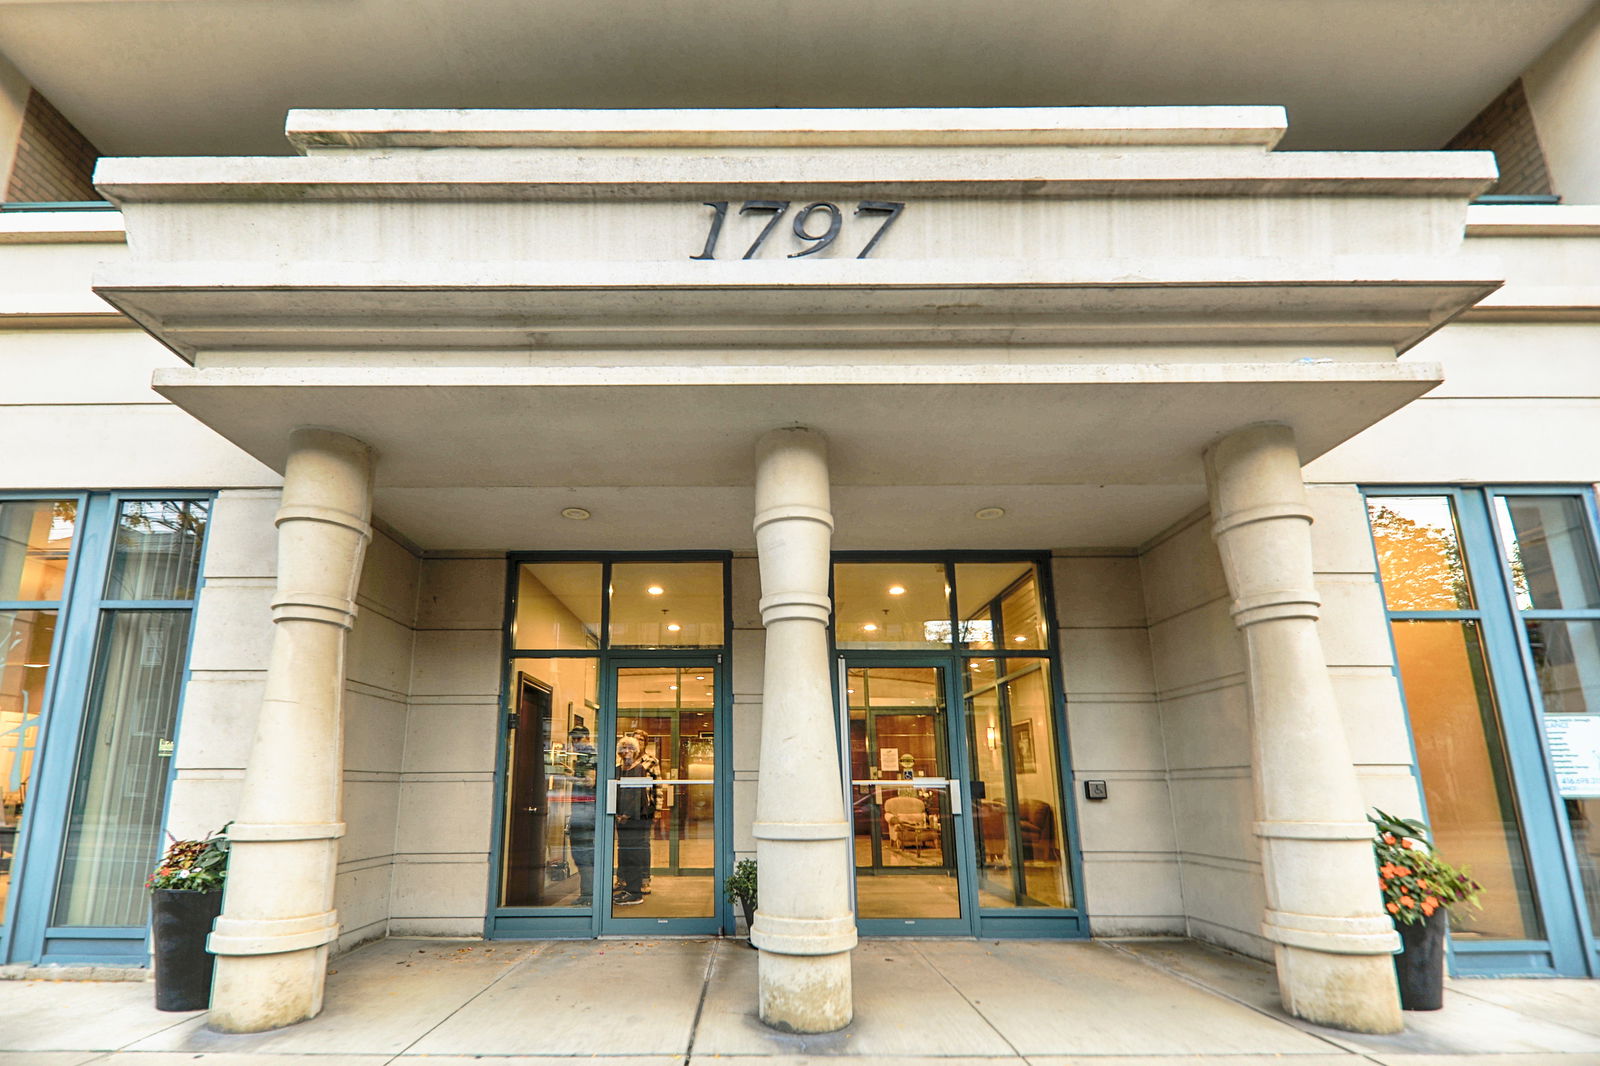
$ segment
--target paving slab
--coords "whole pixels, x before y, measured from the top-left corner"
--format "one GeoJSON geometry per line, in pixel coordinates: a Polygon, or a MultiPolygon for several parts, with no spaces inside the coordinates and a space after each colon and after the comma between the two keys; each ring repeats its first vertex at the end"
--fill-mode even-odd
{"type": "Polygon", "coordinates": [[[1491,1054],[1456,1055],[1398,1054],[1376,1054],[1367,1056],[1366,1061],[1379,1063],[1383,1066],[1595,1066],[1600,1063],[1600,1057],[1587,1053],[1491,1054]]]}
{"type": "MultiPolygon", "coordinates": [[[[1559,1003],[1522,987],[1559,983],[1538,980],[1482,982],[1484,992],[1474,993],[1478,978],[1447,981],[1443,1011],[1405,1011],[1406,1032],[1388,1036],[1357,1034],[1315,1025],[1287,1014],[1281,1004],[1271,966],[1193,941],[1124,941],[1110,945],[1111,949],[1128,954],[1248,1004],[1267,1015],[1346,1050],[1372,1055],[1565,1054],[1600,1053],[1597,1034],[1482,999],[1488,992],[1514,1003],[1524,996],[1550,1014],[1558,1013],[1559,1003]]],[[[1568,994],[1585,1005],[1600,995],[1580,988],[1568,994]]],[[[1590,1012],[1586,1019],[1593,1029],[1594,1006],[1580,1006],[1590,1012]]],[[[1558,982],[1581,986],[1595,982],[1558,982]]]]}
{"type": "MultiPolygon", "coordinates": [[[[94,1061],[93,1066],[381,1066],[395,1060],[393,1055],[275,1055],[265,1052],[204,1052],[197,1055],[193,1052],[113,1052],[94,1061]]],[[[10,1063],[0,1063],[0,1066],[10,1066],[10,1063]]]]}
{"type": "Polygon", "coordinates": [[[865,940],[852,956],[856,1021],[837,1033],[814,1035],[782,1034],[764,1026],[756,1016],[756,953],[732,943],[718,952],[693,1050],[696,1057],[765,1055],[803,1058],[848,1056],[1016,1058],[1018,1053],[923,956],[913,941],[865,940]]]}
{"type": "MultiPolygon", "coordinates": [[[[838,1066],[841,1056],[825,1054],[800,1055],[783,1054],[779,1055],[745,1056],[692,1055],[687,1066],[838,1066]]],[[[890,1056],[872,1055],[871,1060],[874,1066],[1026,1066],[1026,1061],[1016,1056],[994,1057],[890,1056]]],[[[1153,1066],[1149,1061],[1140,1066],[1153,1066]]],[[[479,1066],[491,1066],[480,1062],[479,1066]]]]}
{"type": "Polygon", "coordinates": [[[1600,980],[1542,979],[1492,979],[1471,978],[1450,981],[1451,991],[1551,1022],[1600,1036],[1600,980]]]}
{"type": "MultiPolygon", "coordinates": [[[[415,1055],[409,1053],[387,1061],[397,1066],[563,1066],[570,1063],[574,1066],[683,1066],[683,1055],[656,1056],[598,1055],[567,1056],[563,1055],[520,1055],[487,1057],[469,1055],[465,1056],[453,1056],[415,1055]]],[[[323,1066],[320,1058],[306,1066],[323,1066]]],[[[247,1066],[273,1066],[269,1062],[247,1066]]],[[[194,1063],[189,1066],[208,1066],[208,1063],[194,1063]]]]}
{"type": "Polygon", "coordinates": [[[434,1055],[665,1055],[682,1057],[688,1050],[708,966],[716,945],[712,940],[652,940],[648,941],[546,942],[537,955],[518,967],[407,1048],[410,1053],[434,1055]]]}
{"type": "Polygon", "coordinates": [[[326,1054],[395,1054],[402,1051],[527,958],[550,946],[546,943],[488,943],[473,941],[391,939],[370,944],[331,961],[323,1012],[313,1019],[282,1029],[257,1034],[223,1034],[203,1029],[203,1017],[134,1044],[125,1050],[143,1051],[307,1053],[326,1054]]]}
{"type": "Polygon", "coordinates": [[[1321,1039],[1228,998],[1197,987],[1116,950],[1093,942],[1002,941],[927,942],[920,949],[1006,1039],[1025,1056],[1122,1055],[1330,1054],[1339,1050],[1321,1039]]]}
{"type": "Polygon", "coordinates": [[[1027,1063],[1031,1066],[1370,1066],[1370,1061],[1350,1053],[1331,1054],[1279,1055],[1211,1055],[1207,1054],[1168,1056],[1028,1056],[1027,1063]]]}
{"type": "Polygon", "coordinates": [[[1541,1055],[1368,1055],[1365,1060],[1385,1066],[1594,1066],[1600,1059],[1581,1051],[1575,1055],[1565,1055],[1559,1052],[1548,1052],[1541,1055]]]}
{"type": "Polygon", "coordinates": [[[36,1052],[14,1051],[0,1051],[0,1066],[81,1066],[85,1063],[103,1059],[105,1053],[92,1051],[54,1051],[36,1052]]]}
{"type": "Polygon", "coordinates": [[[153,986],[136,982],[87,983],[48,981],[13,981],[0,986],[0,1051],[109,1051],[187,1024],[201,1012],[173,1013],[155,1011],[153,986]]]}

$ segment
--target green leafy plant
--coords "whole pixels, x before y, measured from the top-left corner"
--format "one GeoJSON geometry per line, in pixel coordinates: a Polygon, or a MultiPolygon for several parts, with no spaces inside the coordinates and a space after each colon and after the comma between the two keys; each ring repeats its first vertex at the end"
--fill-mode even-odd
{"type": "Polygon", "coordinates": [[[1377,829],[1374,851],[1386,911],[1399,923],[1412,924],[1425,920],[1439,910],[1458,905],[1468,905],[1482,909],[1478,899],[1482,886],[1470,878],[1468,871],[1453,866],[1439,857],[1433,848],[1427,827],[1421,822],[1399,818],[1375,808],[1369,819],[1377,829]]]}
{"type": "Polygon", "coordinates": [[[222,890],[226,876],[230,842],[225,834],[231,822],[202,840],[173,840],[156,869],[146,881],[146,887],[152,889],[171,889],[213,892],[222,890]]]}
{"type": "Polygon", "coordinates": [[[736,865],[734,871],[725,881],[723,886],[726,899],[731,902],[754,905],[757,898],[757,862],[752,859],[742,859],[736,865]]]}

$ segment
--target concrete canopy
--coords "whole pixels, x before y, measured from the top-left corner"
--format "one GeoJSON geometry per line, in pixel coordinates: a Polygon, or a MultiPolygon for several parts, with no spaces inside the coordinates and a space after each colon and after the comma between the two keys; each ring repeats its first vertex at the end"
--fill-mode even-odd
{"type": "Polygon", "coordinates": [[[1493,175],[1479,155],[1273,155],[1283,122],[1278,110],[1169,108],[1045,112],[702,112],[590,122],[566,112],[297,114],[290,124],[314,151],[309,159],[107,160],[98,180],[128,218],[131,258],[98,277],[95,290],[194,365],[157,373],[156,389],[267,464],[280,467],[294,426],[319,425],[358,437],[378,449],[376,515],[423,549],[749,547],[753,441],[774,426],[809,425],[829,436],[840,547],[1136,546],[1203,502],[1201,450],[1242,423],[1279,420],[1292,426],[1309,461],[1437,384],[1438,368],[1394,357],[1498,287],[1496,265],[1459,254],[1466,203],[1493,175]],[[714,261],[695,261],[716,201],[830,202],[903,201],[906,221],[867,259],[843,243],[798,259],[783,228],[757,258],[736,257],[764,221],[730,210],[728,245],[714,261]],[[592,511],[588,523],[561,520],[565,506],[592,511]],[[986,507],[1005,508],[1005,521],[975,519],[986,507]]]}
{"type": "Polygon", "coordinates": [[[802,5],[683,0],[677,3],[412,0],[406,4],[316,0],[192,0],[176,3],[0,1],[0,49],[106,153],[132,155],[282,153],[281,116],[290,107],[522,108],[891,107],[1219,104],[1277,104],[1289,107],[1296,148],[1437,148],[1531,63],[1589,5],[1585,0],[1343,0],[1332,4],[1273,0],[946,0],[934,5],[906,0],[810,0],[802,5]]]}

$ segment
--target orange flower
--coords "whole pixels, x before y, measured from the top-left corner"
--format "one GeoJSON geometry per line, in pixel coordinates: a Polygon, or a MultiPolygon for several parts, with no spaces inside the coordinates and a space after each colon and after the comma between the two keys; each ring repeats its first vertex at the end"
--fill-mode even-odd
{"type": "Polygon", "coordinates": [[[1392,914],[1397,914],[1399,910],[1399,905],[1393,902],[1386,903],[1386,909],[1392,914]]]}
{"type": "Polygon", "coordinates": [[[1411,896],[1403,894],[1398,898],[1401,905],[1407,908],[1411,908],[1415,906],[1415,902],[1411,896]]]}
{"type": "Polygon", "coordinates": [[[1434,895],[1429,895],[1424,900],[1424,905],[1436,908],[1440,905],[1440,901],[1434,895]]]}
{"type": "Polygon", "coordinates": [[[1428,882],[1424,879],[1418,878],[1418,886],[1423,889],[1426,890],[1430,888],[1428,882]]]}
{"type": "Polygon", "coordinates": [[[1399,876],[1411,876],[1413,872],[1409,867],[1401,866],[1395,868],[1399,876]]]}
{"type": "Polygon", "coordinates": [[[1413,846],[1411,839],[1402,839],[1400,842],[1400,846],[1404,849],[1411,849],[1413,846]]]}
{"type": "Polygon", "coordinates": [[[1385,843],[1393,845],[1396,842],[1395,837],[1390,833],[1384,833],[1382,839],[1385,843]]]}
{"type": "Polygon", "coordinates": [[[1425,916],[1431,916],[1438,907],[1428,900],[1425,900],[1422,908],[1425,916]]]}

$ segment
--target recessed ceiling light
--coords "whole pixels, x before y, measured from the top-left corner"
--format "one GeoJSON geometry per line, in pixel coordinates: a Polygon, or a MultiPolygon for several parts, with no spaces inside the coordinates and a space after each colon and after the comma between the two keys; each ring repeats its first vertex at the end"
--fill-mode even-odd
{"type": "Polygon", "coordinates": [[[658,585],[652,585],[647,588],[646,591],[649,595],[656,596],[662,595],[664,592],[664,588],[658,585]]]}
{"type": "Polygon", "coordinates": [[[1021,643],[1026,642],[1027,638],[1023,635],[1018,635],[1013,638],[1014,642],[1021,643]]]}
{"type": "Polygon", "coordinates": [[[1005,515],[1005,510],[1000,507],[985,507],[975,511],[975,518],[982,520],[988,520],[999,519],[1005,515]]]}
{"type": "Polygon", "coordinates": [[[701,681],[705,680],[705,675],[696,675],[695,679],[701,681]]]}
{"type": "Polygon", "coordinates": [[[584,508],[578,507],[569,507],[561,510],[560,514],[564,518],[572,520],[581,521],[590,519],[592,516],[590,511],[584,508]]]}
{"type": "Polygon", "coordinates": [[[981,665],[977,663],[973,663],[970,668],[975,671],[979,670],[981,669],[981,665]]]}
{"type": "Polygon", "coordinates": [[[851,688],[847,690],[847,694],[853,694],[855,693],[855,689],[851,688]]]}
{"type": "Polygon", "coordinates": [[[679,686],[675,685],[670,685],[669,688],[670,691],[677,691],[679,686]]]}
{"type": "Polygon", "coordinates": [[[669,632],[679,632],[682,627],[676,623],[672,623],[666,627],[669,632]]]}
{"type": "Polygon", "coordinates": [[[896,596],[903,595],[907,590],[902,585],[894,585],[887,590],[889,595],[896,596]]]}
{"type": "Polygon", "coordinates": [[[877,631],[879,627],[874,623],[867,623],[862,626],[863,630],[867,632],[873,632],[877,631]]]}

